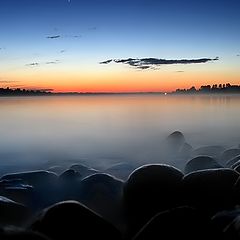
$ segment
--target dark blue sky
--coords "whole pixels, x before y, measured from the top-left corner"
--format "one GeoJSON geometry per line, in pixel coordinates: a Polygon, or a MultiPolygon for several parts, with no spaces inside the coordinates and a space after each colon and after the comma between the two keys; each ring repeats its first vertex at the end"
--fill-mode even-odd
{"type": "Polygon", "coordinates": [[[190,58],[213,57],[219,56],[225,66],[237,64],[239,60],[234,58],[240,51],[240,0],[187,1],[171,0],[166,1],[146,0],[70,0],[7,0],[1,1],[0,10],[0,64],[0,77],[12,69],[16,69],[31,63],[53,62],[58,60],[65,63],[65,67],[72,68],[76,63],[89,66],[110,58],[147,57],[152,57],[172,59],[190,58]],[[61,36],[55,39],[46,38],[50,36],[61,36]]]}

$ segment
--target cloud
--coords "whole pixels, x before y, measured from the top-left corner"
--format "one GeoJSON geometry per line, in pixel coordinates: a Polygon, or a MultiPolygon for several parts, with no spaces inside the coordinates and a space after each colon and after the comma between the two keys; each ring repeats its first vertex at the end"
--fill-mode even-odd
{"type": "Polygon", "coordinates": [[[54,35],[52,36],[48,36],[45,38],[52,39],[57,39],[61,37],[61,35],[54,35]]]}
{"type": "Polygon", "coordinates": [[[51,35],[53,36],[49,36],[45,37],[48,39],[52,39],[67,38],[76,38],[74,39],[79,38],[83,37],[81,36],[83,35],[63,35],[65,36],[59,35],[51,35]]]}
{"type": "Polygon", "coordinates": [[[238,54],[235,56],[240,57],[240,54],[238,54]]]}
{"type": "Polygon", "coordinates": [[[63,50],[60,51],[60,53],[65,53],[67,51],[63,49],[63,50]]]}
{"type": "Polygon", "coordinates": [[[39,66],[44,64],[47,65],[56,64],[60,63],[60,60],[56,60],[52,61],[48,61],[43,63],[37,62],[35,62],[31,63],[25,65],[27,66],[34,67],[35,66],[39,66]]]}
{"type": "Polygon", "coordinates": [[[82,35],[66,35],[63,37],[70,38],[82,38],[82,35]]]}
{"type": "Polygon", "coordinates": [[[36,62],[31,63],[25,65],[27,66],[39,66],[40,63],[36,62]]]}
{"type": "Polygon", "coordinates": [[[100,62],[100,64],[108,64],[112,62],[114,60],[111,59],[109,60],[105,60],[107,61],[100,62]]]}
{"type": "Polygon", "coordinates": [[[176,73],[184,73],[186,71],[178,70],[180,71],[176,71],[176,73]]]}
{"type": "Polygon", "coordinates": [[[209,58],[189,59],[178,59],[170,60],[166,59],[150,58],[142,58],[140,59],[136,58],[120,59],[110,59],[99,63],[102,64],[108,64],[112,62],[124,64],[126,64],[133,67],[144,70],[147,69],[154,69],[156,70],[158,66],[164,65],[183,64],[192,64],[205,63],[219,60],[219,58],[218,57],[214,58],[209,58]]]}
{"type": "Polygon", "coordinates": [[[54,61],[49,61],[44,64],[50,65],[48,64],[57,64],[61,61],[60,60],[56,60],[54,61]]]}

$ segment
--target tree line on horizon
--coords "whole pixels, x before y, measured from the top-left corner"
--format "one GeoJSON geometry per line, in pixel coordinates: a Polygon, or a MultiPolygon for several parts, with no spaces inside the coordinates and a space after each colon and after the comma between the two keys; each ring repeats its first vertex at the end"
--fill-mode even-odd
{"type": "Polygon", "coordinates": [[[16,88],[17,89],[12,89],[8,87],[6,88],[0,88],[0,95],[8,96],[9,95],[19,96],[24,95],[47,95],[52,93],[47,91],[41,90],[31,90],[16,88]]]}
{"type": "Polygon", "coordinates": [[[240,85],[232,85],[229,83],[225,84],[213,84],[212,86],[210,85],[203,85],[198,89],[194,86],[188,89],[178,89],[173,93],[188,93],[192,94],[197,93],[240,93],[240,85]]]}

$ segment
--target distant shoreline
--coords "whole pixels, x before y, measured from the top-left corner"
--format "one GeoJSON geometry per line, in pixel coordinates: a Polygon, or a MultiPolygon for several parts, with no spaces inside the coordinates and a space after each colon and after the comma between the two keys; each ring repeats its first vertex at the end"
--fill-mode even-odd
{"type": "Polygon", "coordinates": [[[208,85],[202,86],[198,89],[197,90],[194,86],[188,89],[176,89],[175,91],[171,92],[153,92],[149,91],[143,92],[53,92],[49,90],[29,90],[17,88],[18,89],[4,88],[0,88],[0,97],[9,97],[14,96],[12,97],[27,96],[80,96],[85,95],[83,96],[89,95],[87,96],[102,95],[144,95],[148,94],[153,95],[219,95],[240,94],[240,85],[232,85],[228,83],[229,84],[220,84],[218,85],[216,84],[212,86],[208,85]]]}
{"type": "Polygon", "coordinates": [[[122,92],[116,93],[111,93],[105,92],[103,93],[57,93],[37,94],[0,94],[0,98],[7,97],[48,97],[53,96],[51,97],[58,96],[98,96],[109,95],[107,96],[114,95],[160,95],[164,96],[168,95],[181,96],[191,96],[210,95],[240,95],[240,92],[228,92],[222,93],[224,92],[212,93],[214,92],[206,93],[201,92],[193,93],[182,93],[172,92],[168,93],[156,92],[132,92],[124,93],[126,92],[120,93],[122,92]]]}

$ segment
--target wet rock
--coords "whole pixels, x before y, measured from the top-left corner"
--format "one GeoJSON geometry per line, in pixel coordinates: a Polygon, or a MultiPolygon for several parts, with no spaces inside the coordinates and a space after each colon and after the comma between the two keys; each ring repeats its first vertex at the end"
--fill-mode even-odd
{"type": "Polygon", "coordinates": [[[234,194],[234,186],[239,176],[237,172],[231,169],[213,169],[209,170],[205,170],[193,172],[183,177],[183,195],[185,199],[185,204],[189,206],[195,207],[200,210],[204,212],[208,215],[212,215],[219,211],[227,210],[233,208],[235,204],[234,194]]]}
{"type": "Polygon", "coordinates": [[[122,238],[118,230],[114,228],[111,224],[106,221],[101,217],[83,205],[77,202],[73,201],[68,201],[56,204],[45,210],[32,226],[33,230],[41,233],[47,236],[53,240],[64,239],[81,239],[82,237],[86,240],[98,239],[113,240],[117,240],[122,238]]]}
{"type": "Polygon", "coordinates": [[[181,182],[183,175],[179,170],[173,167],[167,165],[157,164],[152,165],[146,165],[135,170],[129,177],[124,186],[124,200],[128,222],[129,227],[128,231],[130,235],[134,234],[152,217],[156,214],[161,211],[181,205],[181,200],[182,194],[180,193],[181,187],[181,182]]]}
{"type": "Polygon", "coordinates": [[[240,149],[238,148],[232,148],[234,149],[229,149],[224,151],[221,156],[220,159],[223,164],[225,164],[231,159],[239,155],[240,155],[240,149]]]}
{"type": "Polygon", "coordinates": [[[190,160],[186,165],[184,170],[185,174],[187,174],[195,171],[208,169],[212,169],[223,168],[216,160],[211,157],[207,156],[199,156],[190,160]]]}
{"type": "Polygon", "coordinates": [[[4,226],[5,225],[15,225],[19,226],[25,223],[29,216],[29,212],[27,208],[23,205],[12,200],[3,196],[0,196],[0,225],[4,226]]]}
{"type": "Polygon", "coordinates": [[[158,214],[149,221],[132,240],[141,240],[172,239],[180,239],[189,240],[196,239],[194,240],[211,239],[219,239],[220,234],[211,230],[209,220],[201,215],[197,210],[187,207],[180,207],[175,209],[169,210],[158,214]]]}

